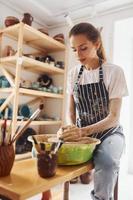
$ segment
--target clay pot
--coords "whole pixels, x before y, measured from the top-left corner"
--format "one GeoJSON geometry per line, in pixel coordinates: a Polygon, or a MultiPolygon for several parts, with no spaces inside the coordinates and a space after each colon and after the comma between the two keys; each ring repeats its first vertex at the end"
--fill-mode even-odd
{"type": "Polygon", "coordinates": [[[16,51],[10,46],[9,45],[5,46],[5,47],[2,51],[2,57],[11,56],[15,55],[16,51]]]}
{"type": "Polygon", "coordinates": [[[10,173],[13,166],[14,161],[15,157],[15,154],[13,145],[2,145],[4,146],[0,146],[0,177],[8,176],[10,173]]]}
{"type": "Polygon", "coordinates": [[[33,18],[30,13],[24,13],[24,18],[23,16],[22,22],[26,24],[31,26],[33,19],[33,18]]]}
{"type": "Polygon", "coordinates": [[[64,44],[65,43],[64,36],[61,32],[60,34],[55,35],[53,38],[58,41],[64,44]]]}
{"type": "Polygon", "coordinates": [[[13,16],[8,16],[7,18],[6,16],[5,22],[4,22],[6,27],[14,25],[18,23],[19,23],[19,19],[13,16]]]}
{"type": "Polygon", "coordinates": [[[92,181],[93,177],[93,173],[92,172],[88,172],[80,176],[81,183],[84,184],[88,184],[92,181]]]}

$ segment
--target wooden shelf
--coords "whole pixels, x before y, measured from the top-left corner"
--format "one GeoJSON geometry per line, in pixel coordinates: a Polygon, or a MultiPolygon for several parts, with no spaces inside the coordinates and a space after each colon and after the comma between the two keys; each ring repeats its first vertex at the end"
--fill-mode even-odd
{"type": "Polygon", "coordinates": [[[24,94],[32,96],[41,96],[53,98],[58,98],[62,99],[63,98],[63,94],[58,94],[45,92],[41,91],[28,89],[22,88],[20,88],[19,91],[21,94],[24,94]]]}
{"type": "MultiPolygon", "coordinates": [[[[30,127],[32,124],[32,126],[45,125],[61,125],[62,121],[61,120],[57,121],[52,120],[50,121],[33,121],[30,123],[30,127]]],[[[9,126],[11,122],[11,120],[7,120],[7,125],[9,126]]],[[[0,119],[0,123],[1,125],[4,121],[5,120],[0,119]]],[[[21,121],[17,121],[17,125],[20,125],[21,121]]],[[[27,122],[25,121],[22,123],[24,124],[27,122]]]]}
{"type": "MultiPolygon", "coordinates": [[[[32,27],[27,25],[28,24],[24,24],[24,42],[28,45],[40,50],[43,52],[45,50],[50,53],[51,52],[61,51],[65,50],[65,45],[55,40],[51,37],[44,34],[32,27]]],[[[4,34],[4,35],[16,40],[18,39],[19,29],[22,23],[21,21],[21,23],[5,28],[1,30],[0,31],[0,32],[4,34]]]]}
{"type": "MultiPolygon", "coordinates": [[[[63,98],[63,94],[58,94],[46,92],[35,90],[30,89],[20,88],[19,91],[20,94],[23,94],[33,96],[42,96],[50,98],[57,98],[62,99],[63,98]]],[[[13,92],[14,88],[0,88],[0,93],[8,93],[13,92]]]]}
{"type": "MultiPolygon", "coordinates": [[[[45,73],[50,74],[64,74],[64,69],[62,69],[58,68],[53,65],[46,63],[41,62],[25,56],[22,56],[22,63],[23,69],[26,69],[33,72],[45,73]]],[[[17,56],[12,56],[8,57],[5,57],[0,59],[0,63],[6,65],[10,65],[14,67],[15,67],[17,60],[17,56]]],[[[20,59],[21,59],[21,58],[18,58],[20,59]]]]}
{"type": "Polygon", "coordinates": [[[13,88],[0,88],[0,93],[11,93],[13,90],[13,88]]]}

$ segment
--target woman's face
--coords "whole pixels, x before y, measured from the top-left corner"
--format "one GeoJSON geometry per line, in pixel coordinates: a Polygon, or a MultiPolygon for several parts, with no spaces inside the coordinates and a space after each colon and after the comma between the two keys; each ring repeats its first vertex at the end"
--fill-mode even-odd
{"type": "Polygon", "coordinates": [[[98,58],[97,57],[97,50],[99,47],[99,42],[95,43],[95,44],[88,40],[88,39],[85,35],[81,34],[77,35],[73,35],[70,38],[70,43],[72,48],[75,53],[76,57],[81,63],[85,65],[86,64],[87,64],[94,59],[98,58]]]}

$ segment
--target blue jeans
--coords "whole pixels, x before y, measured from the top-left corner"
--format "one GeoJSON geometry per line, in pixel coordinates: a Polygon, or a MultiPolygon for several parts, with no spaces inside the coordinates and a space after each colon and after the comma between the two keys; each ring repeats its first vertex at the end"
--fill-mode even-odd
{"type": "Polygon", "coordinates": [[[120,130],[117,130],[117,132],[115,134],[111,135],[108,137],[99,145],[94,154],[94,162],[95,166],[94,179],[94,189],[91,193],[91,196],[93,200],[113,200],[113,197],[114,189],[119,171],[120,160],[125,144],[125,139],[123,134],[119,134],[118,132],[120,130]]]}

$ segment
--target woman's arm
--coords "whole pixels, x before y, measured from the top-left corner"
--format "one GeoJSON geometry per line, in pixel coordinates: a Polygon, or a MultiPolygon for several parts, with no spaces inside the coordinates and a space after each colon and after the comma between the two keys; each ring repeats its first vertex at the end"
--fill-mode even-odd
{"type": "Polygon", "coordinates": [[[117,99],[112,99],[110,100],[109,109],[109,113],[107,117],[100,121],[94,124],[81,128],[76,127],[75,129],[67,130],[63,132],[62,138],[67,141],[70,140],[80,140],[82,136],[83,137],[91,135],[91,134],[101,132],[113,127],[117,126],[119,123],[120,110],[121,110],[122,99],[120,98],[115,98],[117,99]]]}
{"type": "Polygon", "coordinates": [[[68,107],[66,120],[68,125],[72,125],[76,123],[76,110],[74,101],[73,96],[74,95],[69,95],[68,98],[68,107]]]}
{"type": "Polygon", "coordinates": [[[67,125],[60,128],[57,132],[57,137],[60,138],[62,137],[64,130],[69,130],[75,127],[76,121],[76,110],[74,101],[73,96],[74,95],[69,95],[68,98],[68,107],[66,115],[67,117],[66,116],[66,121],[67,125]]]}

